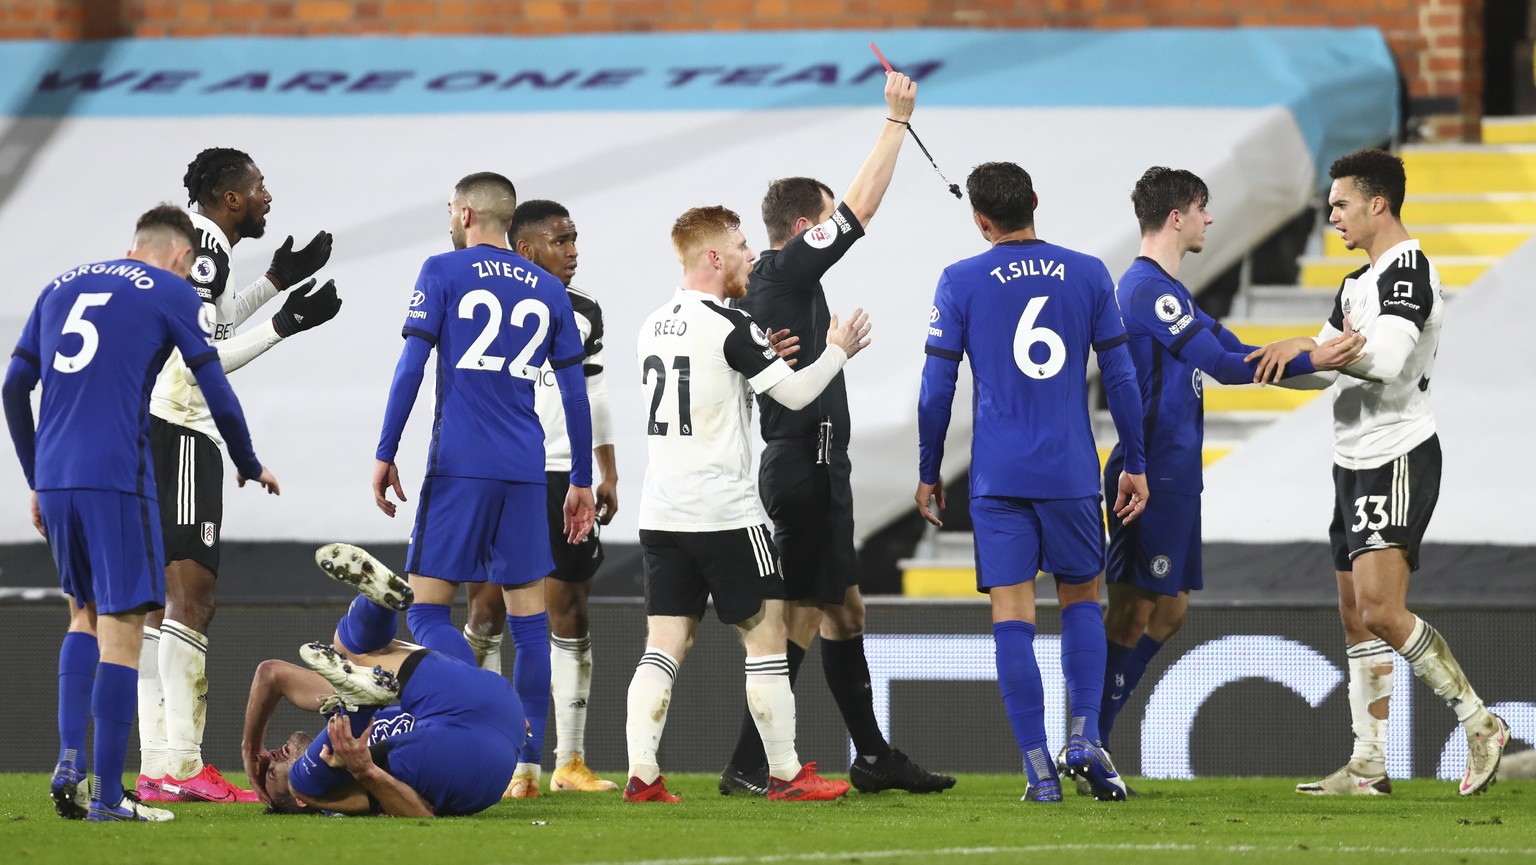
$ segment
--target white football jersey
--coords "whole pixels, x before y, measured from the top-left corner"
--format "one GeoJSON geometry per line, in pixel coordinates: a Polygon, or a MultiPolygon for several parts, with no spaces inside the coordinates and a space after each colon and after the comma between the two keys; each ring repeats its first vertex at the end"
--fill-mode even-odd
{"type": "Polygon", "coordinates": [[[1360,470],[1381,466],[1403,455],[1436,433],[1430,398],[1430,385],[1439,341],[1444,303],[1438,271],[1422,252],[1418,241],[1410,239],[1393,246],[1373,264],[1345,276],[1331,316],[1319,335],[1320,341],[1341,335],[1345,316],[1354,331],[1365,334],[1367,347],[1390,327],[1407,333],[1417,341],[1396,379],[1380,384],[1340,373],[1332,389],[1334,418],[1336,463],[1345,469],[1360,470]]]}
{"type": "Polygon", "coordinates": [[[681,289],[645,320],[636,345],[646,412],[648,456],[639,514],[640,529],[694,532],[721,531],[765,524],[767,519],[751,475],[752,451],[748,433],[753,393],[762,393],[793,373],[769,345],[766,333],[745,311],[728,307],[712,295],[681,289]]]}
{"type": "MultiPolygon", "coordinates": [[[[593,448],[614,444],[608,426],[596,424],[596,418],[602,410],[596,402],[607,399],[602,354],[604,331],[601,309],[593,296],[568,285],[566,290],[571,302],[584,353],[583,366],[593,418],[593,448]]],[[[564,406],[552,367],[547,358],[535,386],[535,407],[544,432],[545,472],[568,473],[571,469],[571,452],[566,423],[564,406]]]]}
{"type": "MultiPolygon", "coordinates": [[[[238,293],[228,290],[230,247],[222,229],[201,214],[193,212],[189,216],[198,235],[189,280],[204,302],[204,309],[212,315],[213,326],[211,339],[215,344],[235,336],[237,327],[279,292],[272,282],[264,277],[238,293]]],[[[218,444],[222,442],[201,391],[178,351],[173,351],[157,378],[151,396],[151,414],[164,420],[205,434],[218,444]]],[[[253,357],[280,339],[272,332],[254,347],[253,357]]],[[[235,368],[221,350],[221,362],[226,372],[235,368]]]]}

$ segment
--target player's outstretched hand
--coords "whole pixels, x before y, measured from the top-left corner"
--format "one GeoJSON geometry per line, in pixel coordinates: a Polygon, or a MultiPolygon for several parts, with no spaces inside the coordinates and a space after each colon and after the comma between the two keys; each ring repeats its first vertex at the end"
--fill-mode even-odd
{"type": "Polygon", "coordinates": [[[609,525],[617,513],[618,507],[617,486],[614,480],[606,478],[594,488],[596,507],[595,520],[602,525],[609,525]]]}
{"type": "Polygon", "coordinates": [[[827,344],[839,346],[850,359],[870,344],[869,334],[871,327],[866,313],[860,307],[850,315],[846,323],[840,323],[837,315],[832,315],[827,336],[827,344]]]}
{"type": "Polygon", "coordinates": [[[287,337],[323,324],[336,316],[342,304],[333,280],[328,280],[320,289],[312,291],[315,280],[309,279],[289,293],[282,307],[272,318],[274,328],[281,337],[287,337]]]}
{"type": "Polygon", "coordinates": [[[350,718],[345,712],[338,712],[330,716],[327,725],[329,744],[322,747],[321,758],[328,766],[345,770],[360,779],[376,768],[367,744],[372,723],[360,738],[352,735],[350,718]]]}
{"type": "Polygon", "coordinates": [[[399,502],[407,501],[400,482],[398,471],[394,463],[376,459],[373,477],[373,492],[376,505],[386,516],[394,518],[397,507],[394,502],[389,501],[386,494],[392,488],[399,502]]]}
{"type": "Polygon", "coordinates": [[[888,109],[888,119],[904,122],[909,120],[914,110],[917,85],[909,76],[898,72],[888,72],[884,93],[888,109]]]}
{"type": "Polygon", "coordinates": [[[563,508],[564,526],[568,544],[580,544],[591,531],[595,516],[594,496],[591,487],[578,487],[573,485],[568,488],[563,508]]]}
{"type": "Polygon", "coordinates": [[[290,235],[274,253],[267,274],[279,290],[284,290],[314,275],[328,262],[332,247],[332,234],[321,230],[303,249],[293,250],[294,238],[290,235]]]}
{"type": "Polygon", "coordinates": [[[1310,337],[1298,336],[1272,342],[1246,356],[1245,362],[1251,363],[1257,360],[1258,364],[1252,381],[1261,385],[1279,381],[1283,377],[1285,366],[1299,354],[1310,351],[1316,347],[1316,342],[1310,337]]]}
{"type": "MultiPolygon", "coordinates": [[[[277,479],[264,465],[261,474],[255,481],[271,495],[280,495],[280,488],[277,479]]],[[[237,486],[243,488],[247,481],[247,478],[237,475],[237,486]]]]}
{"type": "Polygon", "coordinates": [[[1338,370],[1352,365],[1364,356],[1366,340],[1363,334],[1354,331],[1347,316],[1344,321],[1344,330],[1341,335],[1323,343],[1311,351],[1310,356],[1315,368],[1319,370],[1338,370]]]}
{"type": "Polygon", "coordinates": [[[30,499],[31,522],[34,527],[45,539],[47,538],[46,527],[41,515],[36,491],[32,491],[30,499]]]}
{"type": "Polygon", "coordinates": [[[941,528],[943,524],[937,513],[945,508],[945,500],[941,477],[934,483],[930,484],[920,482],[914,497],[918,505],[921,516],[930,523],[941,528]],[[930,501],[936,501],[936,508],[930,509],[930,501]]]}
{"type": "Polygon", "coordinates": [[[798,335],[791,335],[791,331],[787,328],[766,333],[770,347],[775,351],[779,358],[786,360],[787,365],[794,367],[798,359],[791,357],[800,350],[800,339],[798,335]]]}
{"type": "Polygon", "coordinates": [[[1116,515],[1126,524],[1135,520],[1145,509],[1150,496],[1145,473],[1131,474],[1122,471],[1119,478],[1117,495],[1114,507],[1116,515]]]}

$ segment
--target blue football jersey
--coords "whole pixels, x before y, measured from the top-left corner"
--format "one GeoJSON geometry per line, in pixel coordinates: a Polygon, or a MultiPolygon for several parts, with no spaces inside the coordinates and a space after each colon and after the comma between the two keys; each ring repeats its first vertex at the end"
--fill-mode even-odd
{"type": "Polygon", "coordinates": [[[407,313],[402,334],[426,339],[437,348],[436,411],[426,474],[536,483],[545,483],[544,433],[535,409],[535,383],[547,358],[554,370],[582,362],[585,352],[566,289],[559,279],[508,249],[480,245],[433,256],[423,264],[407,313]]]}
{"type": "Polygon", "coordinates": [[[1097,496],[1099,468],[1088,405],[1087,363],[1090,349],[1105,352],[1126,340],[1108,271],[1099,259],[1039,240],[1004,242],[981,254],[949,266],[938,281],[925,352],[955,361],[968,356],[974,378],[971,495],[1049,499],[1097,496]]]}
{"type": "Polygon", "coordinates": [[[1190,291],[1149,258],[1138,257],[1122,276],[1116,294],[1128,336],[1143,405],[1148,488],[1183,494],[1199,494],[1203,489],[1203,380],[1200,368],[1180,350],[1203,329],[1218,333],[1221,327],[1197,305],[1190,291]]]}
{"type": "Polygon", "coordinates": [[[36,432],[35,490],[92,489],[155,496],[154,472],[149,443],[149,396],[155,380],[173,348],[179,349],[191,370],[218,359],[210,342],[211,320],[191,283],[171,273],[136,260],[121,259],[81,266],[58,276],[42,293],[24,327],[14,353],[39,370],[42,392],[36,432]]]}

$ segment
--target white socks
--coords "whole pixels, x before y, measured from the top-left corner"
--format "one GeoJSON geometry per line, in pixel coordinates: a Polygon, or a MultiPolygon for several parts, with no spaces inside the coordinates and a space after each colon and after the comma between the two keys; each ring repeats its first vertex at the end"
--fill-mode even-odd
{"type": "Polygon", "coordinates": [[[1389,702],[1394,686],[1393,663],[1395,651],[1383,639],[1374,639],[1347,647],[1348,663],[1348,691],[1350,711],[1355,741],[1351,760],[1359,762],[1369,774],[1384,774],[1389,702]]]}
{"type": "Polygon", "coordinates": [[[160,632],[158,666],[163,694],[166,737],[168,752],[165,767],[166,775],[176,780],[187,780],[199,774],[203,768],[201,749],[206,713],[206,661],[208,637],[168,618],[163,621],[160,632]]]}
{"type": "Polygon", "coordinates": [[[551,690],[555,713],[556,743],[555,767],[567,765],[575,754],[584,754],[584,736],[592,676],[592,660],[590,634],[577,638],[564,638],[551,634],[551,690]]]}
{"type": "Polygon", "coordinates": [[[796,720],[794,695],[790,684],[787,653],[746,658],[745,662],[747,703],[763,743],[769,766],[770,777],[785,781],[793,780],[801,769],[795,747],[796,720]]]}
{"type": "Polygon", "coordinates": [[[462,633],[474,654],[477,663],[480,668],[502,674],[502,659],[500,649],[503,637],[502,633],[481,635],[473,632],[467,623],[462,633]]]}
{"type": "Polygon", "coordinates": [[[167,738],[164,696],[159,674],[159,643],[161,635],[159,630],[146,626],[139,660],[138,699],[138,721],[141,755],[140,773],[148,778],[158,780],[166,774],[167,752],[167,738]]]}
{"type": "Polygon", "coordinates": [[[649,647],[640,660],[628,691],[626,733],[629,763],[629,775],[648,785],[654,782],[660,773],[657,752],[670,704],[672,688],[679,662],[663,650],[649,647]]]}
{"type": "Polygon", "coordinates": [[[1484,705],[1471,686],[1442,636],[1436,630],[1421,619],[1415,617],[1415,627],[1399,652],[1410,664],[1416,677],[1429,686],[1453,709],[1463,726],[1467,726],[1484,712],[1484,705]]]}

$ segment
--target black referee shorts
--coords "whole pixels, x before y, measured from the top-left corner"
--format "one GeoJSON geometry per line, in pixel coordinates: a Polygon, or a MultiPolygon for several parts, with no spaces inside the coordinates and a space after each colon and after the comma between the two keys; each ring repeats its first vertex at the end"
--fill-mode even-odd
{"type": "Polygon", "coordinates": [[[179,560],[193,560],[217,575],[220,559],[222,516],[223,459],[218,445],[206,434],[152,416],[150,420],[150,440],[164,544],[165,564],[179,560]]]}
{"type": "Polygon", "coordinates": [[[780,553],[788,600],[814,600],[829,604],[843,604],[848,587],[858,585],[857,559],[853,538],[854,524],[850,461],[846,449],[832,448],[826,465],[816,463],[816,442],[814,438],[769,439],[761,456],[759,479],[760,495],[774,527],[774,541],[780,553]]]}
{"type": "Polygon", "coordinates": [[[592,530],[580,544],[573,545],[568,542],[563,528],[564,520],[564,501],[570,486],[568,472],[546,472],[547,505],[550,545],[555,565],[550,577],[568,583],[583,583],[591,580],[604,560],[604,553],[599,537],[599,525],[594,521],[592,530]]]}

